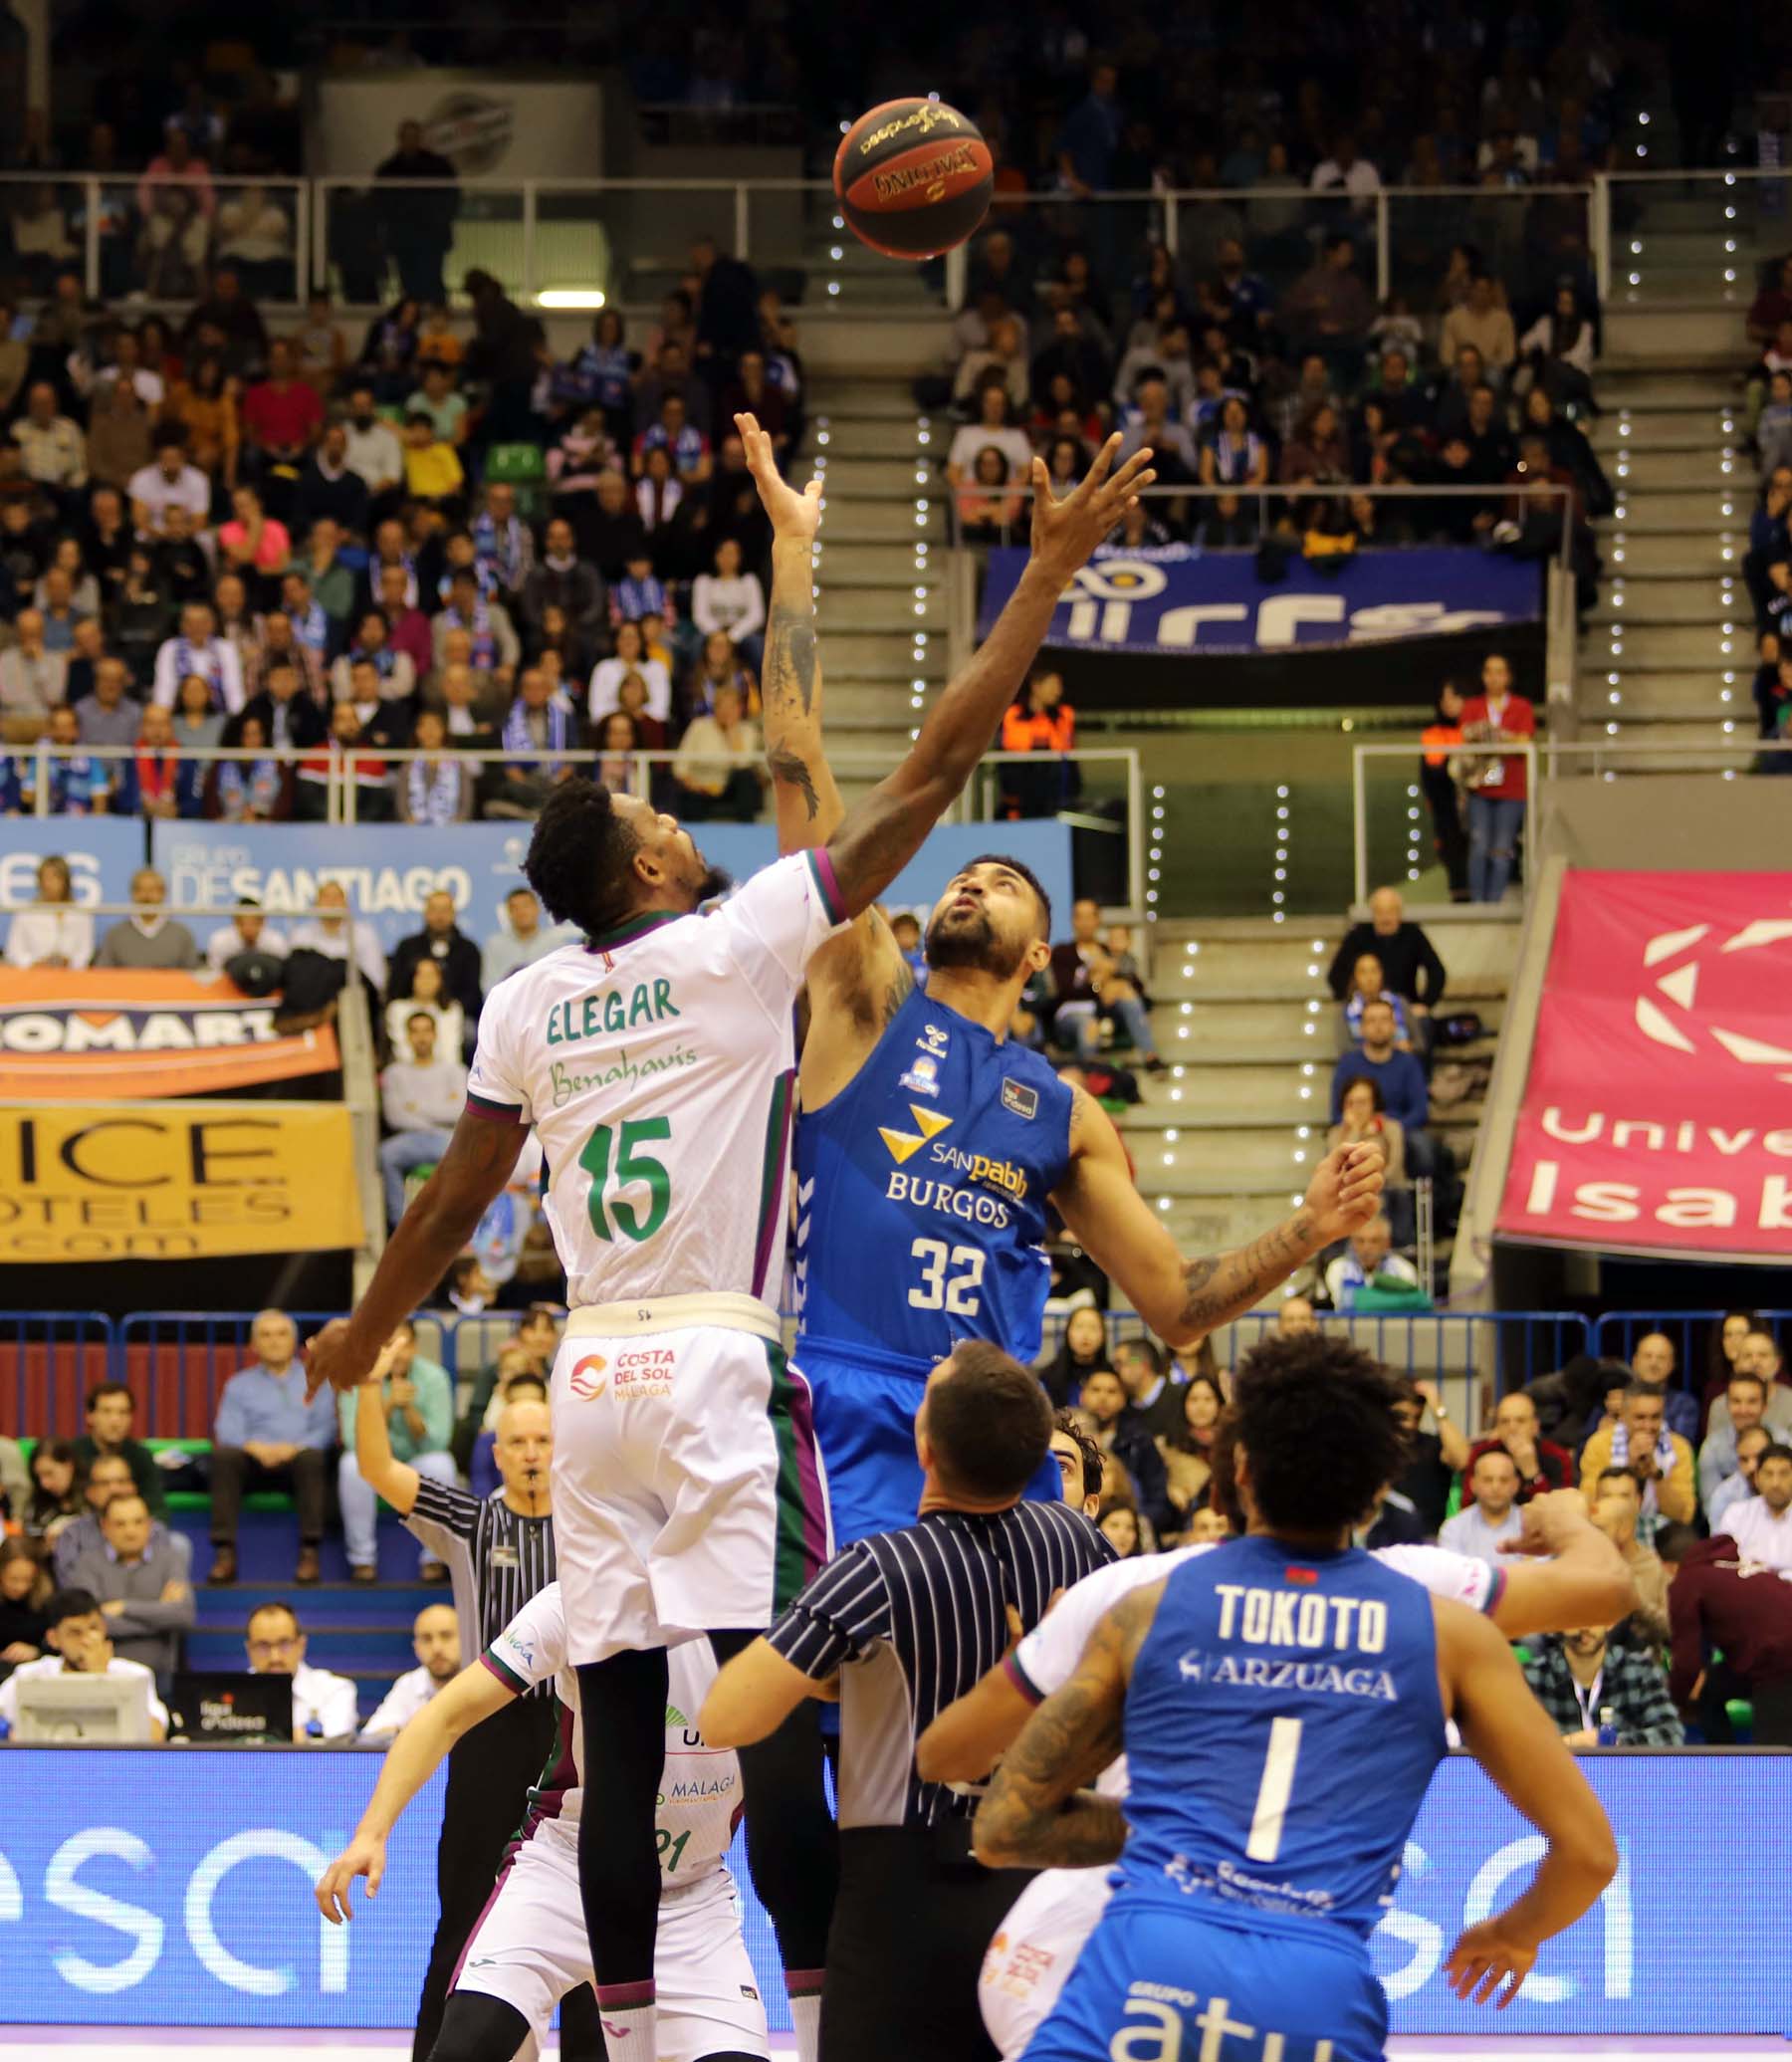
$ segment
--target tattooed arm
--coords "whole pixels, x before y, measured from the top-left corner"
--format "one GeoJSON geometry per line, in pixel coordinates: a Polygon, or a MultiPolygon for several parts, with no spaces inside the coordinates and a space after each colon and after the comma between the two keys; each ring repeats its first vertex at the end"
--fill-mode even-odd
{"type": "MultiPolygon", "coordinates": [[[[825,844],[846,814],[822,742],[822,684],[815,625],[812,553],[820,518],[820,481],[812,481],[800,495],[779,473],[771,439],[749,413],[734,417],[759,491],[774,528],[773,572],[762,685],[768,765],[772,774],[781,852],[825,844]]],[[[880,912],[869,907],[811,958],[808,970],[809,1030],[803,1043],[800,1082],[803,1108],[818,1109],[849,1082],[914,984],[912,974],[880,912]]]]}
{"type": "Polygon", "coordinates": [[[1071,1120],[1069,1174],[1051,1199],[1068,1229],[1151,1327],[1173,1347],[1188,1347],[1219,1326],[1244,1313],[1305,1262],[1376,1216],[1386,1162],[1375,1147],[1341,1147],[1320,1162],[1298,1211],[1248,1245],[1215,1256],[1186,1260],[1158,1216],[1139,1195],[1114,1123],[1086,1091],[1077,1088],[1071,1120]]]}
{"type": "Polygon", "coordinates": [[[1136,1657],[1166,1586],[1160,1581],[1130,1592],[1095,1626],[1074,1676],[1035,1710],[994,1774],[975,1819],[974,1849],[979,1859],[991,1867],[1092,1867],[1118,1859],[1128,1831],[1119,1802],[1084,1790],[1122,1751],[1126,1693],[1136,1657]]]}

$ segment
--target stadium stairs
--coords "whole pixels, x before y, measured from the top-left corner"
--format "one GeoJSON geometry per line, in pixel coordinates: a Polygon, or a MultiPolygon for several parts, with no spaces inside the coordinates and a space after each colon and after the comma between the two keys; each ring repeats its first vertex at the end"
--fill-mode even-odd
{"type": "Polygon", "coordinates": [[[1686,757],[1654,770],[1721,766],[1699,749],[1743,742],[1754,734],[1752,606],[1740,573],[1757,484],[1742,404],[1744,371],[1753,355],[1742,320],[1757,287],[1760,265],[1792,243],[1792,223],[1743,232],[1755,209],[1742,190],[1711,179],[1616,188],[1611,291],[1595,384],[1604,413],[1590,433],[1616,494],[1617,512],[1598,526],[1607,578],[1581,641],[1578,705],[1582,739],[1680,746],[1686,757]]]}
{"type": "MultiPolygon", "coordinates": [[[[1117,1119],[1136,1166],[1138,1183],[1187,1252],[1215,1251],[1253,1239],[1289,1212],[1323,1154],[1333,1062],[1343,1048],[1340,1014],[1324,979],[1342,929],[1336,919],[1289,918],[1281,925],[1267,919],[1161,921],[1150,929],[1152,1025],[1168,1073],[1139,1076],[1146,1099],[1117,1119]]],[[[1419,915],[1450,972],[1446,1014],[1475,1013],[1483,1024],[1481,1039],[1438,1055],[1438,1063],[1491,1056],[1519,938],[1517,918],[1452,909],[1419,915]]],[[[1465,1173],[1472,1159],[1482,1106],[1476,1100],[1434,1109],[1432,1129],[1451,1145],[1465,1173]]]]}

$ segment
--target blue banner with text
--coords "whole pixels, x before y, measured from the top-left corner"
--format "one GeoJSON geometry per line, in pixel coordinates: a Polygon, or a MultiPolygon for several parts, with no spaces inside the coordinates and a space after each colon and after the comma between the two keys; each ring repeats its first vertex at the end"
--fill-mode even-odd
{"type": "MultiPolygon", "coordinates": [[[[157,821],[153,833],[153,861],[167,875],[172,908],[224,904],[252,895],[278,923],[309,913],[324,882],[341,881],[357,914],[372,923],[386,952],[422,928],[423,901],[438,887],[455,896],[461,930],[481,944],[499,929],[505,895],[521,884],[532,827],[526,823],[476,822],[450,826],[255,824],[157,821]]],[[[992,847],[1021,858],[1040,876],[1056,909],[1067,913],[1071,901],[1070,832],[1056,821],[940,825],[882,899],[892,908],[933,904],[958,866],[992,847]]],[[[778,857],[776,831],[770,824],[701,824],[693,831],[705,856],[739,881],[778,857]]],[[[199,922],[200,935],[223,918],[199,922]]]]}
{"type": "MultiPolygon", "coordinates": [[[[382,1764],[372,1751],[184,1748],[92,1750],[0,1747],[0,1960],[6,2020],[34,2024],[401,2028],[412,2025],[436,1914],[434,1853],[443,1778],[435,1776],[393,1834],[381,1896],[369,1904],[356,1886],[354,1922],[340,1930],[320,1920],[311,1887],[357,1823],[382,1764]]],[[[1397,2032],[1433,2035],[1785,2034],[1792,2022],[1782,1957],[1763,1934],[1752,1948],[1737,1946],[1738,1843],[1775,1822],[1792,1767],[1787,1755],[1635,1752],[1586,1756],[1582,1763],[1618,1831],[1622,1868],[1594,1912],[1543,1950],[1516,2001],[1500,2018],[1456,2002],[1440,1972],[1457,1933],[1519,1895],[1543,1846],[1468,1759],[1455,1755],[1438,1772],[1409,1844],[1397,1902],[1371,1943],[1397,2032]]],[[[747,1879],[739,1839],[733,1855],[748,1945],[775,2029],[790,2024],[771,1929],[747,1879]]]]}

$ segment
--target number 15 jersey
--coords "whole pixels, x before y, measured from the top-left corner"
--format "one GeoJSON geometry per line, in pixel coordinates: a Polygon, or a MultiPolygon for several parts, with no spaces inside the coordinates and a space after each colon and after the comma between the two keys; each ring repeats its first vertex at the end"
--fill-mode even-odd
{"type": "Polygon", "coordinates": [[[1037,1357],[1050,1268],[1042,1251],[1048,1198],[1068,1172],[1072,1092],[1044,1059],[917,991],[907,998],[848,1086],[817,1111],[803,1113],[798,1126],[795,1277],[802,1338],[848,1345],[875,1356],[933,1363],[966,1338],[987,1339],[1026,1364],[1037,1357]]]}
{"type": "Polygon", "coordinates": [[[707,915],[646,914],[602,937],[560,949],[504,980],[485,1001],[468,1091],[469,1108],[490,1119],[535,1124],[549,1170],[547,1212],[574,1307],[683,1294],[732,1292],[776,1299],[782,1277],[794,1051],[792,1011],[810,957],[844,920],[840,896],[825,850],[788,855],[752,877],[732,898],[707,915]]]}

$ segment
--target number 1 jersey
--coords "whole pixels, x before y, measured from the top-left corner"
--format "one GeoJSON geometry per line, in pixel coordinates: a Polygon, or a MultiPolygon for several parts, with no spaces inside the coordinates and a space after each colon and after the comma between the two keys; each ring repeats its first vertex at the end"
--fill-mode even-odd
{"type": "Polygon", "coordinates": [[[1037,1357],[1050,1268],[1043,1253],[1048,1199],[1068,1171],[1072,1092],[1043,1058],[916,992],[907,998],[848,1086],[818,1110],[802,1113],[798,1127],[795,1276],[802,1337],[925,1364],[943,1358],[964,1338],[989,1339],[1025,1364],[1037,1357]]]}
{"type": "Polygon", "coordinates": [[[683,1294],[732,1292],[776,1300],[782,1278],[794,1054],[793,1008],[810,956],[841,925],[841,900],[825,850],[779,859],[708,915],[645,914],[607,935],[560,949],[504,980],[485,1001],[468,1088],[469,1108],[492,1119],[535,1124],[549,1170],[547,1212],[574,1307],[683,1294]]]}

